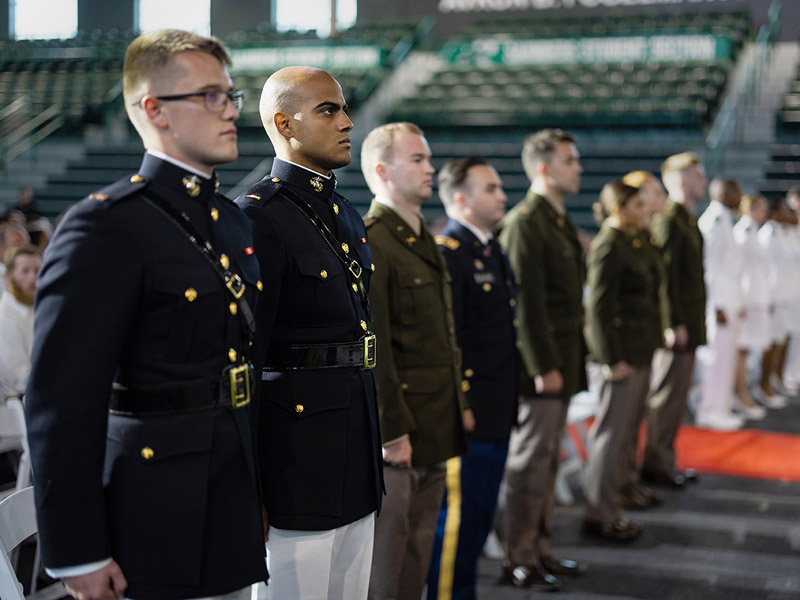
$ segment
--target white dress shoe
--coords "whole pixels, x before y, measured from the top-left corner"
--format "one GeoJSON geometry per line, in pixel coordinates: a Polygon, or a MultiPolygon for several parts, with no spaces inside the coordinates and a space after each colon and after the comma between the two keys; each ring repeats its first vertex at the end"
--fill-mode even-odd
{"type": "Polygon", "coordinates": [[[766,416],[767,412],[765,408],[759,405],[755,404],[752,406],[746,406],[740,401],[738,397],[735,397],[732,403],[734,410],[745,418],[751,420],[761,420],[766,416]]]}
{"type": "Polygon", "coordinates": [[[743,418],[732,414],[716,413],[699,413],[696,419],[696,425],[700,428],[716,431],[735,431],[742,427],[744,422],[743,418]]]}

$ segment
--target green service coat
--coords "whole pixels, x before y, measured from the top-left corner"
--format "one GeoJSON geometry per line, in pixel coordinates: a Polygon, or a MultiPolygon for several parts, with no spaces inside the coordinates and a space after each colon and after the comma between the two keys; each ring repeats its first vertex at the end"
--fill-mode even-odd
{"type": "Polygon", "coordinates": [[[512,266],[518,278],[517,299],[517,313],[520,325],[518,329],[522,362],[521,392],[526,396],[535,396],[534,376],[543,374],[553,369],[559,369],[564,379],[564,396],[568,397],[586,388],[585,358],[586,348],[583,333],[583,319],[582,292],[585,275],[582,250],[575,228],[568,217],[559,215],[545,198],[529,191],[525,199],[510,210],[501,223],[499,240],[506,249],[512,266]]]}
{"type": "Polygon", "coordinates": [[[587,304],[587,341],[592,359],[600,364],[611,365],[624,361],[633,366],[649,367],[654,352],[658,344],[656,336],[661,327],[659,308],[660,272],[654,256],[639,233],[628,234],[605,222],[591,244],[587,259],[587,278],[590,292],[587,304]]]}
{"type": "Polygon", "coordinates": [[[413,449],[412,465],[421,466],[443,461],[466,452],[466,438],[462,421],[462,411],[466,408],[460,373],[460,353],[456,343],[449,275],[444,261],[433,238],[424,226],[419,236],[389,207],[374,201],[365,219],[374,266],[370,289],[372,313],[371,329],[377,335],[377,362],[375,376],[382,440],[387,443],[408,433],[413,449]]]}
{"type": "Polygon", "coordinates": [[[705,316],[706,298],[703,263],[703,237],[696,224],[696,219],[679,203],[668,200],[665,212],[653,216],[651,228],[656,245],[661,249],[666,275],[666,295],[669,305],[664,326],[673,329],[680,325],[685,325],[688,335],[688,349],[691,350],[706,343],[705,316]]]}

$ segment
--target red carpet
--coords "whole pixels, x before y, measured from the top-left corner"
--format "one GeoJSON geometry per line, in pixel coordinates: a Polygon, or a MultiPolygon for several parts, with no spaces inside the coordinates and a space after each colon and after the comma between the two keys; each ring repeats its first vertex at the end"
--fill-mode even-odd
{"type": "Polygon", "coordinates": [[[675,443],[679,468],[693,468],[699,471],[711,472],[735,476],[800,482],[800,435],[773,433],[747,429],[733,432],[714,432],[684,425],[679,432],[675,443]]]}

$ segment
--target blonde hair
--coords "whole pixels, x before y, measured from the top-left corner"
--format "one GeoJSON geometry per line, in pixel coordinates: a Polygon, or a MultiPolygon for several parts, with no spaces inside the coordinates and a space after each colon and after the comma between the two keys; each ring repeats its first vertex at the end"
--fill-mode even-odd
{"type": "Polygon", "coordinates": [[[164,75],[171,65],[171,59],[178,53],[189,51],[203,52],[217,58],[223,66],[230,67],[232,63],[227,49],[221,40],[215,37],[206,37],[178,29],[162,29],[140,35],[129,45],[126,52],[123,70],[123,95],[127,109],[138,101],[144,85],[148,85],[155,80],[164,75]]]}
{"type": "Polygon", "coordinates": [[[655,175],[648,171],[638,170],[626,174],[622,179],[625,184],[638,189],[648,182],[656,182],[657,180],[655,175]]]}
{"type": "Polygon", "coordinates": [[[684,152],[670,156],[662,163],[661,168],[662,177],[667,173],[678,171],[683,171],[694,165],[698,165],[702,163],[700,158],[695,152],[684,152]]]}
{"type": "Polygon", "coordinates": [[[411,122],[393,122],[375,128],[366,136],[361,149],[361,170],[370,190],[375,194],[374,183],[375,174],[374,169],[377,164],[383,162],[391,162],[391,154],[394,138],[401,133],[409,133],[424,136],[422,129],[411,122]]]}

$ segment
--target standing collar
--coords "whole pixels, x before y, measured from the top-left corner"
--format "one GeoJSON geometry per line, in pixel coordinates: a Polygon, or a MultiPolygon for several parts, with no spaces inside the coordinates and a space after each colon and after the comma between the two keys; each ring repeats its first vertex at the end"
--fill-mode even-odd
{"type": "Polygon", "coordinates": [[[199,200],[207,200],[214,196],[220,185],[215,175],[212,179],[199,175],[195,169],[191,169],[169,157],[163,158],[149,150],[145,155],[138,174],[131,178],[131,182],[144,179],[166,187],[174,191],[181,196],[185,196],[199,200]]]}
{"type": "Polygon", "coordinates": [[[418,236],[420,235],[423,223],[421,215],[415,213],[404,206],[397,203],[386,196],[376,195],[375,197],[375,201],[392,209],[414,232],[418,236]]]}
{"type": "Polygon", "coordinates": [[[318,196],[327,200],[333,193],[337,185],[336,177],[332,172],[330,176],[325,176],[305,167],[280,158],[276,157],[271,170],[270,176],[279,179],[300,190],[310,195],[318,196]]]}
{"type": "Polygon", "coordinates": [[[494,237],[490,231],[488,234],[476,226],[468,222],[456,219],[452,219],[457,223],[472,233],[478,240],[484,246],[488,245],[490,240],[494,237]]]}

